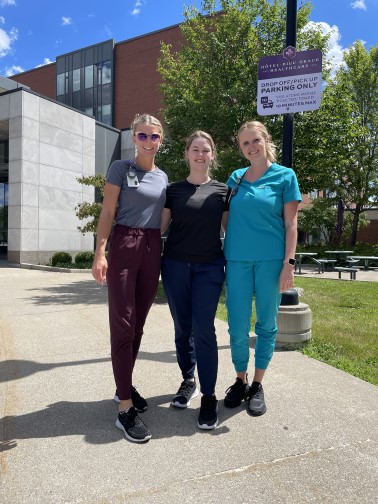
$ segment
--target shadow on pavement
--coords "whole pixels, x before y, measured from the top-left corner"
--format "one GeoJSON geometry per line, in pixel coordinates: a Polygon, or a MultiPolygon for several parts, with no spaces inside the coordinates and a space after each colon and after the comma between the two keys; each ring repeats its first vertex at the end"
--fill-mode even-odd
{"type": "MultiPolygon", "coordinates": [[[[92,279],[77,281],[63,285],[57,285],[49,287],[43,287],[43,294],[40,289],[28,289],[27,292],[31,293],[24,301],[43,306],[57,304],[62,305],[91,304],[107,304],[107,289],[106,285],[100,286],[92,279]],[[32,292],[38,292],[38,295],[33,296],[32,292]]],[[[153,304],[166,304],[167,302],[162,291],[162,287],[160,287],[153,304]]]]}
{"type": "Polygon", "coordinates": [[[63,305],[88,304],[88,305],[99,304],[107,304],[107,291],[106,286],[100,286],[93,281],[95,280],[85,280],[67,284],[48,287],[44,286],[43,289],[43,294],[41,294],[41,289],[29,289],[28,292],[31,293],[25,300],[31,303],[39,305],[52,305],[56,304],[63,305]],[[40,293],[33,296],[33,291],[40,293]]]}
{"type": "MultiPolygon", "coordinates": [[[[4,361],[0,363],[0,382],[9,382],[25,378],[39,372],[49,371],[56,368],[92,364],[97,364],[111,361],[110,355],[109,357],[85,360],[56,363],[40,363],[35,361],[23,360],[19,360],[15,359],[4,361]]],[[[152,352],[140,351],[138,355],[138,360],[142,360],[173,364],[177,364],[176,353],[173,348],[171,351],[157,352],[152,352]]],[[[217,347],[219,351],[222,350],[229,349],[229,346],[225,345],[217,347]]]]}
{"type": "MultiPolygon", "coordinates": [[[[84,442],[92,444],[108,444],[123,441],[127,442],[123,434],[114,424],[117,416],[118,408],[112,399],[91,402],[74,402],[62,401],[51,404],[42,410],[18,416],[6,416],[0,420],[0,430],[3,434],[3,439],[0,444],[0,451],[6,451],[17,447],[17,441],[24,439],[41,438],[50,438],[71,436],[84,436],[84,442]]],[[[187,437],[200,433],[214,436],[225,435],[231,430],[223,423],[236,414],[246,414],[244,404],[238,408],[228,409],[223,406],[223,400],[219,400],[219,427],[210,431],[202,431],[197,426],[200,402],[199,398],[194,400],[190,407],[182,410],[170,406],[172,394],[148,398],[149,408],[141,416],[151,430],[153,439],[164,439],[176,436],[187,437]]]]}

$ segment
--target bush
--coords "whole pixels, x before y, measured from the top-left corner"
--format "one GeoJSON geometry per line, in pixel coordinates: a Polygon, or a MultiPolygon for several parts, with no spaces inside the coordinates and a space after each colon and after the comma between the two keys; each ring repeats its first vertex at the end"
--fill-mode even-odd
{"type": "Polygon", "coordinates": [[[83,251],[85,252],[80,252],[76,254],[75,259],[75,264],[85,264],[85,265],[89,263],[92,264],[95,254],[93,251],[83,251]]]}
{"type": "Polygon", "coordinates": [[[51,261],[51,265],[54,266],[65,265],[66,267],[72,263],[72,255],[66,252],[56,252],[52,257],[51,261]]]}

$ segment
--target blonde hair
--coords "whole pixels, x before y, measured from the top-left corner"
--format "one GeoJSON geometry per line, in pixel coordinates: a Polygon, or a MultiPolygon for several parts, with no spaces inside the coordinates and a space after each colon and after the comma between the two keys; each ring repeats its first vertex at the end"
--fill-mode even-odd
{"type": "Polygon", "coordinates": [[[186,142],[185,149],[185,153],[187,153],[191,145],[195,139],[199,138],[203,138],[208,141],[209,145],[210,144],[213,156],[213,159],[211,164],[211,168],[215,168],[218,167],[216,146],[214,141],[210,134],[204,131],[200,130],[196,130],[188,137],[186,142]]]}
{"type": "MultiPolygon", "coordinates": [[[[239,144],[239,137],[241,132],[245,129],[255,130],[261,133],[266,142],[266,148],[268,160],[271,162],[276,162],[276,145],[273,143],[272,138],[264,124],[258,121],[247,121],[241,125],[238,131],[237,135],[239,144]]],[[[240,143],[239,146],[240,148],[240,143]]]]}
{"type": "Polygon", "coordinates": [[[132,130],[132,134],[135,135],[138,125],[143,124],[147,124],[155,126],[160,130],[161,136],[163,140],[164,134],[164,132],[163,127],[160,121],[155,117],[147,113],[140,114],[142,115],[137,114],[134,119],[131,125],[130,129],[132,130]]]}

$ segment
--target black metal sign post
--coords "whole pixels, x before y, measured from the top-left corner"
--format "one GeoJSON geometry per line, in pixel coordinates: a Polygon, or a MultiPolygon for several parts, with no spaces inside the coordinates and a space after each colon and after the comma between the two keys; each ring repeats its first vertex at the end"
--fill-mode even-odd
{"type": "MultiPolygon", "coordinates": [[[[288,114],[284,114],[283,123],[283,165],[287,167],[292,167],[293,163],[293,149],[294,127],[294,116],[293,112],[288,114]]],[[[286,27],[286,47],[291,46],[295,48],[296,46],[297,24],[297,0],[287,0],[286,27]]]]}

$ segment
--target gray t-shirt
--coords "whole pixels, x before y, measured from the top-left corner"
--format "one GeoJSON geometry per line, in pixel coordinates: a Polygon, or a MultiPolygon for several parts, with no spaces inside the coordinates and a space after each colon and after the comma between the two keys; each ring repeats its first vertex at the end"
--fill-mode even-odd
{"type": "Polygon", "coordinates": [[[149,228],[156,229],[160,227],[161,217],[161,213],[165,203],[166,197],[166,189],[168,182],[168,178],[166,174],[158,168],[152,171],[146,171],[140,168],[131,160],[117,160],[112,163],[110,167],[106,178],[106,182],[121,187],[116,214],[116,224],[137,228],[149,228]],[[139,186],[128,187],[128,173],[131,169],[131,174],[135,173],[139,182],[139,186]]]}

